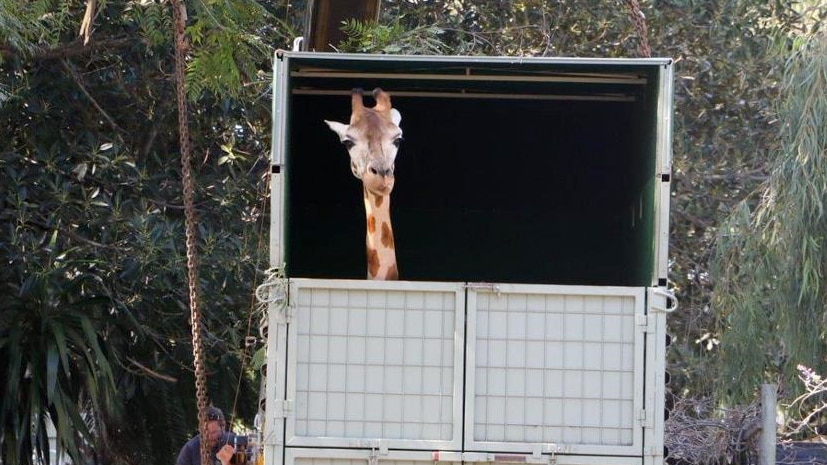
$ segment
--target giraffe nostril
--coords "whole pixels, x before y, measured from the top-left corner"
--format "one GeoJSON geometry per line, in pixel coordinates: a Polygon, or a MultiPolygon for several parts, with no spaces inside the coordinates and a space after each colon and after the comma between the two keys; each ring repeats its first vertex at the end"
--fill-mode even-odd
{"type": "Polygon", "coordinates": [[[394,171],[393,167],[388,167],[378,166],[380,167],[372,166],[368,166],[368,170],[371,175],[377,176],[385,178],[393,178],[394,171]]]}

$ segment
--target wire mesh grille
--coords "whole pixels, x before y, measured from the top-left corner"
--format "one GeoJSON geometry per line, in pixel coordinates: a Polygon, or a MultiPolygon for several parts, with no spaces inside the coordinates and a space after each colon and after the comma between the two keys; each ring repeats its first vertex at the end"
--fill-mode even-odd
{"type": "Polygon", "coordinates": [[[479,293],[477,299],[474,434],[475,441],[621,445],[629,445],[633,442],[635,383],[635,296],[536,295],[479,293]]]}
{"type": "Polygon", "coordinates": [[[300,291],[297,312],[296,435],[314,437],[373,438],[432,440],[453,440],[455,382],[454,378],[456,297],[454,292],[315,289],[309,288],[300,291]]]}

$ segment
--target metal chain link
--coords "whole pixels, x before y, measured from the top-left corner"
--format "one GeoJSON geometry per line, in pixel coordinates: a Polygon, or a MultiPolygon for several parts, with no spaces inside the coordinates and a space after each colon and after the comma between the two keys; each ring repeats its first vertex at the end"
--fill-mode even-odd
{"type": "Polygon", "coordinates": [[[173,9],[175,60],[175,77],[179,130],[185,223],[186,248],[191,324],[199,429],[201,436],[200,447],[201,463],[205,465],[212,462],[209,456],[207,421],[208,398],[202,339],[202,324],[199,306],[198,267],[196,223],[196,215],[194,205],[194,183],[191,165],[191,142],[188,127],[188,111],[185,88],[186,53],[188,48],[185,34],[186,20],[186,6],[183,0],[173,0],[171,4],[173,9]]]}
{"type": "Polygon", "coordinates": [[[638,49],[640,56],[648,58],[651,57],[651,52],[648,35],[646,20],[644,13],[641,10],[638,0],[625,0],[625,3],[629,11],[629,15],[633,23],[637,33],[639,42],[638,49]]]}

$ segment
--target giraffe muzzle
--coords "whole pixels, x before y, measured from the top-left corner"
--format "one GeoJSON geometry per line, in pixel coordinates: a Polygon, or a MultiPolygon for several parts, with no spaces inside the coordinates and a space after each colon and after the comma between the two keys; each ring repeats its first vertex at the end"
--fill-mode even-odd
{"type": "Polygon", "coordinates": [[[370,167],[369,170],[371,174],[385,178],[393,179],[394,175],[393,168],[380,168],[370,167]]]}

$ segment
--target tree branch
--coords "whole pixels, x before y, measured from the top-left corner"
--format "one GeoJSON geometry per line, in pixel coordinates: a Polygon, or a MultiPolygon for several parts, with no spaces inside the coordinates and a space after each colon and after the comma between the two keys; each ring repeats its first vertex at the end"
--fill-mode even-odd
{"type": "Polygon", "coordinates": [[[128,37],[121,37],[117,38],[110,38],[102,40],[90,40],[86,46],[81,39],[59,45],[58,47],[46,49],[42,49],[31,55],[19,50],[7,43],[0,43],[0,56],[3,60],[7,60],[15,58],[37,61],[44,61],[69,58],[72,57],[92,54],[102,49],[117,49],[125,47],[132,43],[135,39],[128,37]]]}
{"type": "Polygon", "coordinates": [[[97,102],[86,89],[77,71],[71,63],[68,60],[64,59],[60,61],[64,67],[72,77],[82,92],[90,101],[93,105],[101,114],[116,132],[119,138],[124,132],[114,120],[97,102]]]}
{"type": "Polygon", "coordinates": [[[133,365],[138,368],[143,372],[152,377],[163,380],[173,383],[177,383],[177,378],[163,374],[153,370],[130,357],[125,358],[133,365]]]}

